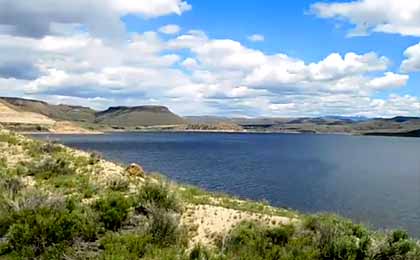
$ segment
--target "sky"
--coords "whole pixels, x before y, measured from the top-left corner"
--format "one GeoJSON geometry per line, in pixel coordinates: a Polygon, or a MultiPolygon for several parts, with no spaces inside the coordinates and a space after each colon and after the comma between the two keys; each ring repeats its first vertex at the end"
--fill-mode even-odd
{"type": "Polygon", "coordinates": [[[53,103],[89,106],[98,110],[117,105],[164,105],[181,115],[247,116],[285,117],[338,115],[347,116],[390,117],[399,115],[408,116],[420,116],[420,0],[374,0],[340,1],[302,0],[298,1],[256,0],[229,1],[223,0],[33,0],[0,0],[0,95],[40,99],[53,103]]]}

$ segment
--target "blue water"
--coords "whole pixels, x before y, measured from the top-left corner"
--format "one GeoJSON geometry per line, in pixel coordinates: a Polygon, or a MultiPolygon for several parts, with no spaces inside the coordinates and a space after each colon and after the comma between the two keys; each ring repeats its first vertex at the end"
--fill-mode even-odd
{"type": "Polygon", "coordinates": [[[348,136],[340,135],[253,134],[185,133],[113,133],[95,136],[67,135],[39,136],[43,138],[55,139],[67,145],[81,149],[100,152],[107,159],[127,163],[136,162],[144,166],[146,170],[160,172],[177,181],[196,185],[212,191],[221,191],[242,197],[258,200],[265,199],[274,205],[292,208],[306,213],[323,212],[334,212],[379,229],[403,228],[420,238],[420,139],[408,138],[348,136]]]}

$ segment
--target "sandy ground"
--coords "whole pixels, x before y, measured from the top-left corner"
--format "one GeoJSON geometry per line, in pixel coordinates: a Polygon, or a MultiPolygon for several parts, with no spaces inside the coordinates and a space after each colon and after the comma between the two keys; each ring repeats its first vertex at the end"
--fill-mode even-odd
{"type": "Polygon", "coordinates": [[[218,238],[223,238],[229,231],[234,226],[244,220],[252,220],[271,226],[288,224],[296,220],[287,217],[273,216],[250,212],[226,208],[218,206],[208,205],[190,205],[186,211],[182,216],[181,223],[190,227],[190,232],[194,235],[191,241],[191,245],[199,243],[206,245],[213,245],[215,240],[218,238]]]}
{"type": "Polygon", "coordinates": [[[103,134],[103,132],[89,130],[81,127],[74,123],[67,121],[60,121],[58,122],[57,122],[51,127],[48,129],[52,132],[50,133],[61,134],[103,134]]]}

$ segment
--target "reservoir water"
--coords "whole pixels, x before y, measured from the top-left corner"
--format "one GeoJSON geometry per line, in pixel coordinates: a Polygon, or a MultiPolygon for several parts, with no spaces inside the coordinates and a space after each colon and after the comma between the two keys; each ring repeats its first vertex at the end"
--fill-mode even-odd
{"type": "Polygon", "coordinates": [[[114,133],[102,135],[37,135],[37,137],[56,140],[69,146],[85,150],[100,152],[105,158],[125,163],[137,162],[149,171],[157,171],[177,181],[196,185],[211,191],[220,191],[245,198],[268,201],[275,206],[287,207],[308,213],[323,212],[334,212],[379,229],[404,228],[416,237],[420,237],[420,139],[408,138],[348,136],[343,135],[269,134],[180,133],[114,133]]]}

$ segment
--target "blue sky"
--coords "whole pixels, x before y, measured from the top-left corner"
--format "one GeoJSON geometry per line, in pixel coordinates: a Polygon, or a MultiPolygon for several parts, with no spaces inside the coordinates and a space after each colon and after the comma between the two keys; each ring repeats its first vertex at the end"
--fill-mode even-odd
{"type": "MultiPolygon", "coordinates": [[[[8,13],[0,13],[0,63],[0,94],[37,98],[56,103],[73,103],[102,109],[112,105],[130,105],[153,104],[166,105],[176,112],[185,115],[276,116],[364,115],[370,116],[420,115],[420,39],[420,4],[407,0],[318,1],[314,0],[293,1],[255,0],[231,1],[175,0],[148,1],[144,0],[74,0],[71,5],[67,3],[50,4],[46,1],[31,1],[17,0],[15,4],[8,4],[8,13]],[[162,28],[168,25],[174,30],[165,32],[162,28]],[[249,40],[252,35],[260,41],[249,40]]],[[[0,0],[0,9],[4,10],[6,2],[0,0]]]]}

